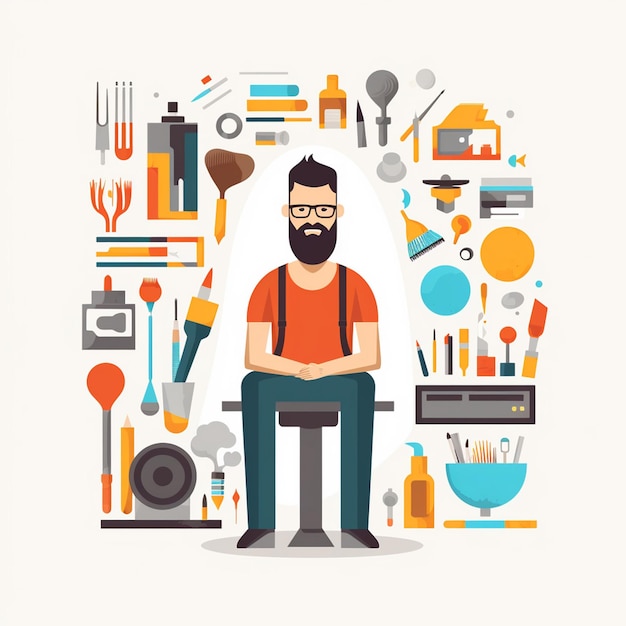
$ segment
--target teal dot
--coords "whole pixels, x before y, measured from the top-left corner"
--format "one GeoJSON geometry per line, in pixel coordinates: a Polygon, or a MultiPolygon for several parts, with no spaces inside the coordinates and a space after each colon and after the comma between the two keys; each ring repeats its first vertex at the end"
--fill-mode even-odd
{"type": "Polygon", "coordinates": [[[425,306],[435,314],[446,316],[455,314],[462,310],[469,300],[471,290],[469,281],[465,274],[455,266],[441,265],[430,270],[424,277],[421,284],[420,293],[425,306]]]}
{"type": "Polygon", "coordinates": [[[538,287],[539,288],[543,286],[543,282],[541,280],[537,280],[535,284],[537,288],[538,287]]]}

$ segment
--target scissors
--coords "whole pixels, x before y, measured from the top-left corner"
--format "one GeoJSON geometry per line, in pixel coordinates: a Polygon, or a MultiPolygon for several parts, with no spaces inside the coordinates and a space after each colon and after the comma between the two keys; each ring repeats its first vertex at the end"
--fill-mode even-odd
{"type": "Polygon", "coordinates": [[[420,115],[419,117],[415,114],[412,125],[404,132],[400,139],[403,141],[413,132],[413,162],[419,162],[419,125],[424,117],[443,93],[446,90],[442,90],[439,94],[420,115]]]}

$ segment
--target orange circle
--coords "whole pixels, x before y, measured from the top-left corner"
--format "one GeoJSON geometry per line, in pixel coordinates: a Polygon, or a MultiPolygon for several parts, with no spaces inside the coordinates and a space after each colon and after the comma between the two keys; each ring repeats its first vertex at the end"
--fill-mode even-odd
{"type": "Polygon", "coordinates": [[[485,237],[480,250],[481,261],[486,271],[495,279],[508,282],[520,279],[531,269],[534,259],[534,246],[528,235],[522,230],[512,227],[502,227],[494,230],[485,237]]]}

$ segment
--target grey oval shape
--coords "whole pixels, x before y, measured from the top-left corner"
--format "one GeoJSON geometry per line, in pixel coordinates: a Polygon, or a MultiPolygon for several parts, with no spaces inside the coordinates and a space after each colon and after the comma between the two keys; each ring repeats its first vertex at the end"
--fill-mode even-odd
{"type": "Polygon", "coordinates": [[[507,292],[502,298],[501,302],[504,307],[508,309],[514,309],[520,306],[524,301],[524,297],[522,293],[518,292],[507,292]]]}

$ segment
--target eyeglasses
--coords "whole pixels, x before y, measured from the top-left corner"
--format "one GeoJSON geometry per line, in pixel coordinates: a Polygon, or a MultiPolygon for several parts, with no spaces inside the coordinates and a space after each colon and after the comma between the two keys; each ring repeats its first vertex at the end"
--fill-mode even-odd
{"type": "Polygon", "coordinates": [[[334,217],[337,205],[310,205],[298,204],[296,205],[289,205],[291,216],[295,218],[308,218],[312,210],[314,210],[317,217],[321,219],[334,217]]]}

